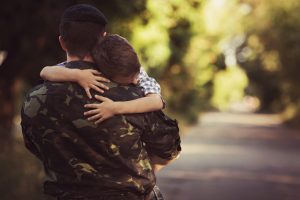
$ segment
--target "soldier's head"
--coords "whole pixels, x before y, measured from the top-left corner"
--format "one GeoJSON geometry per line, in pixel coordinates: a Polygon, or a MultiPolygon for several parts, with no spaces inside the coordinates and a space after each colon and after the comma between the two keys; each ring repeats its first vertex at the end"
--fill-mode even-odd
{"type": "Polygon", "coordinates": [[[102,37],[106,34],[105,29],[107,22],[107,20],[101,11],[100,11],[95,7],[85,4],[77,4],[66,9],[62,15],[59,28],[60,34],[59,40],[62,47],[65,50],[69,56],[77,57],[82,60],[86,56],[90,56],[91,51],[100,37],[102,37]]]}
{"type": "Polygon", "coordinates": [[[92,56],[95,62],[99,66],[99,70],[108,78],[118,83],[125,84],[137,84],[137,77],[139,73],[140,69],[140,63],[137,55],[134,49],[125,38],[115,34],[107,35],[103,38],[99,40],[92,52],[92,56]]]}

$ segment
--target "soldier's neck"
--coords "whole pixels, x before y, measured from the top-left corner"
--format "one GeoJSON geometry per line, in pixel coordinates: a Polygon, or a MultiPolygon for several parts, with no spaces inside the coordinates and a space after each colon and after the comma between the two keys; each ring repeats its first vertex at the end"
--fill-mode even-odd
{"type": "Polygon", "coordinates": [[[82,59],[76,56],[70,56],[68,53],[67,55],[67,62],[76,61],[81,61],[94,62],[91,56],[89,55],[87,55],[82,59]]]}

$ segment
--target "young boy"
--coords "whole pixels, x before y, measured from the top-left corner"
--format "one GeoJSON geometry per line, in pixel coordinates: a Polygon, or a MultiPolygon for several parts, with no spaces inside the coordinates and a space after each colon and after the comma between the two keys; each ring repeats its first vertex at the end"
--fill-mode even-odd
{"type": "MultiPolygon", "coordinates": [[[[138,99],[129,101],[121,102],[116,102],[104,97],[97,95],[96,94],[95,98],[103,103],[96,104],[86,104],[85,107],[91,109],[90,111],[83,113],[87,116],[91,116],[87,120],[93,121],[97,124],[115,115],[120,114],[141,113],[159,110],[164,108],[164,102],[161,96],[161,92],[160,85],[156,81],[156,80],[148,76],[144,69],[141,68],[136,80],[135,84],[142,87],[145,97],[138,99]]],[[[110,82],[110,80],[104,77],[102,73],[96,70],[87,69],[85,70],[75,69],[71,69],[63,67],[65,63],[62,63],[56,66],[47,66],[42,69],[40,75],[44,80],[61,82],[65,81],[69,81],[76,82],[86,91],[88,97],[91,98],[90,89],[94,89],[100,93],[104,93],[103,89],[107,90],[109,88],[103,82],[110,82]]],[[[97,52],[95,47],[92,53],[94,58],[97,57],[97,52]]],[[[95,60],[97,65],[101,68],[101,64],[95,60]]]]}

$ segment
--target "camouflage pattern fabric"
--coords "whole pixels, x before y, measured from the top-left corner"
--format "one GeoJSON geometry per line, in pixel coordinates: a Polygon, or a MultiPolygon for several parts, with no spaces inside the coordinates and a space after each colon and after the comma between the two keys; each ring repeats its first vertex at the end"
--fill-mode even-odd
{"type": "MultiPolygon", "coordinates": [[[[181,150],[179,132],[177,122],[170,119],[161,111],[142,114],[122,115],[115,116],[97,125],[87,121],[83,114],[85,110],[84,103],[96,103],[95,99],[88,99],[84,91],[79,85],[70,82],[60,83],[46,82],[28,91],[21,113],[22,120],[21,124],[26,147],[43,162],[47,178],[44,184],[44,192],[61,200],[98,200],[102,199],[109,200],[142,200],[152,191],[155,184],[155,176],[150,163],[149,155],[154,155],[166,160],[170,160],[176,157],[181,150]]],[[[121,86],[114,83],[109,83],[110,89],[102,95],[116,101],[125,101],[143,97],[141,89],[133,85],[121,86]]],[[[68,63],[66,67],[86,69],[95,67],[92,63],[75,61],[68,63]]]]}
{"type": "Polygon", "coordinates": [[[159,188],[157,188],[159,187],[155,185],[152,191],[149,195],[145,200],[164,200],[164,198],[159,188]]]}

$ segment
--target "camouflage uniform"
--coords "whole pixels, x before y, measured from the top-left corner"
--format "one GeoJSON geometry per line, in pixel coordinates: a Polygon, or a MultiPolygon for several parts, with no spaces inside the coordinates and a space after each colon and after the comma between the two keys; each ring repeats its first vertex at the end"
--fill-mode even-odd
{"type": "MultiPolygon", "coordinates": [[[[150,163],[150,154],[168,160],[175,158],[181,150],[177,123],[169,118],[160,111],[141,114],[117,115],[97,125],[86,120],[84,116],[84,104],[97,102],[87,98],[85,92],[79,85],[69,82],[62,83],[46,82],[29,91],[21,112],[22,120],[21,124],[26,147],[43,162],[48,179],[44,184],[44,192],[59,199],[97,200],[101,199],[110,200],[142,200],[151,192],[155,184],[155,176],[150,163]]],[[[140,88],[132,85],[122,86],[110,82],[110,89],[102,95],[116,101],[126,101],[142,97],[143,93],[140,88]]],[[[75,61],[68,63],[66,67],[85,69],[94,67],[92,63],[75,61]]]]}

